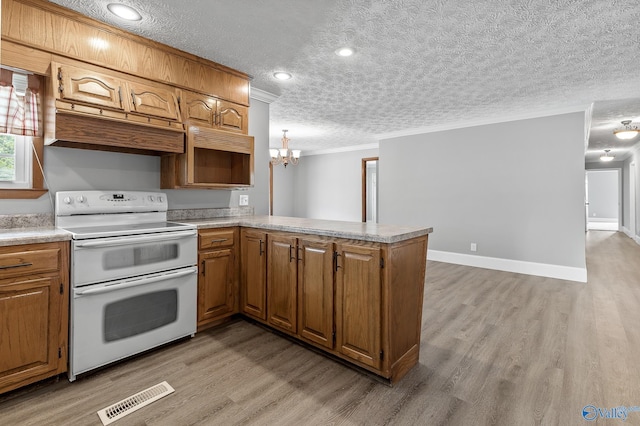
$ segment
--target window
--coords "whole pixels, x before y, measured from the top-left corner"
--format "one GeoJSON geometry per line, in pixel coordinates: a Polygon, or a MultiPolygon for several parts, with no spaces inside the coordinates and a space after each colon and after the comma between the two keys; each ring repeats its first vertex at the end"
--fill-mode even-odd
{"type": "Polygon", "coordinates": [[[41,106],[39,93],[42,82],[41,77],[20,70],[7,68],[3,66],[0,70],[0,199],[25,198],[37,198],[48,191],[44,188],[44,177],[39,162],[43,155],[44,142],[42,136],[41,106]]]}
{"type": "Polygon", "coordinates": [[[31,188],[32,185],[31,138],[27,137],[7,134],[0,134],[0,188],[9,189],[16,189],[31,188]]]}

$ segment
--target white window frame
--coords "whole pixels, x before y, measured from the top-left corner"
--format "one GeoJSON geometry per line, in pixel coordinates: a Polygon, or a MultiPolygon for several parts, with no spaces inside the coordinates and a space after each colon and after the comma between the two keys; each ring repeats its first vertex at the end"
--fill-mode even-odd
{"type": "Polygon", "coordinates": [[[11,181],[0,181],[0,189],[28,189],[32,187],[32,158],[31,151],[32,142],[31,137],[8,134],[14,138],[15,173],[16,172],[15,180],[11,181]]]}

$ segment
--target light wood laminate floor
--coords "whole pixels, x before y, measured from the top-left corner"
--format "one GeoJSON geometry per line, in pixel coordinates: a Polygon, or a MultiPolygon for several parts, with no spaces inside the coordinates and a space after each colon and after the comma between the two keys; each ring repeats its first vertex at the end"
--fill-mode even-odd
{"type": "MultiPolygon", "coordinates": [[[[0,396],[0,425],[101,425],[95,411],[166,379],[176,392],[120,420],[114,425],[386,425],[574,425],[589,424],[582,417],[582,408],[590,404],[602,408],[640,406],[640,247],[621,233],[591,230],[587,235],[588,283],[578,283],[433,262],[428,263],[424,305],[420,362],[399,384],[392,388],[243,320],[198,335],[194,338],[108,368],[70,383],[63,378],[0,396]]],[[[626,421],[598,419],[597,424],[640,424],[640,412],[630,412],[626,421]]]]}

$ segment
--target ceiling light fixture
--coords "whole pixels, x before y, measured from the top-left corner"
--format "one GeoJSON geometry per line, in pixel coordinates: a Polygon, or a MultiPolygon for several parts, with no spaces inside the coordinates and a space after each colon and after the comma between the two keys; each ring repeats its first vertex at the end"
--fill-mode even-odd
{"type": "Polygon", "coordinates": [[[617,138],[625,140],[631,139],[635,137],[640,131],[637,126],[631,126],[631,120],[625,120],[621,122],[625,128],[622,129],[614,130],[613,134],[615,134],[617,138]]]}
{"type": "Polygon", "coordinates": [[[352,48],[348,47],[344,47],[337,49],[335,52],[336,55],[343,57],[347,57],[352,56],[355,52],[356,51],[352,48]]]}
{"type": "Polygon", "coordinates": [[[610,149],[606,149],[604,154],[600,157],[600,160],[604,162],[608,162],[612,161],[615,157],[614,155],[609,155],[610,149]]]}
{"type": "Polygon", "coordinates": [[[278,71],[280,72],[276,72],[272,75],[277,79],[282,80],[288,80],[292,78],[292,75],[286,72],[278,71]]]}
{"type": "Polygon", "coordinates": [[[290,150],[288,146],[290,139],[286,135],[289,130],[283,130],[282,144],[282,148],[278,149],[270,149],[271,161],[272,164],[275,165],[283,164],[285,168],[290,163],[294,165],[298,164],[301,153],[301,150],[290,150]]]}
{"type": "Polygon", "coordinates": [[[119,3],[111,3],[106,6],[110,12],[123,19],[131,21],[138,21],[142,19],[142,17],[138,11],[129,6],[119,3]]]}

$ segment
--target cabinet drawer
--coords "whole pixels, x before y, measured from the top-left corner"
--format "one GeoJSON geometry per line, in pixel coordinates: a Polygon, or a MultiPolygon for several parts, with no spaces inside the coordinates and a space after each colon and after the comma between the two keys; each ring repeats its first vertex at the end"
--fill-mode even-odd
{"type": "Polygon", "coordinates": [[[204,250],[217,248],[222,247],[229,247],[234,245],[235,235],[235,229],[225,229],[221,230],[201,231],[199,234],[199,250],[204,250]]]}
{"type": "Polygon", "coordinates": [[[60,249],[55,246],[46,247],[31,250],[20,246],[3,248],[0,252],[0,279],[21,275],[41,273],[55,271],[60,268],[60,249]]]}

